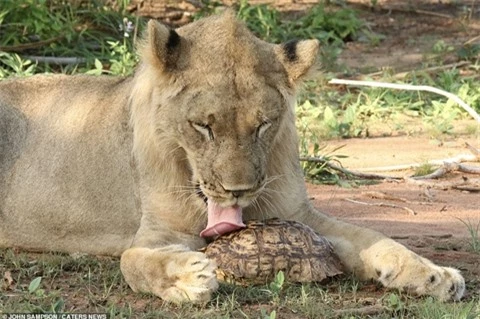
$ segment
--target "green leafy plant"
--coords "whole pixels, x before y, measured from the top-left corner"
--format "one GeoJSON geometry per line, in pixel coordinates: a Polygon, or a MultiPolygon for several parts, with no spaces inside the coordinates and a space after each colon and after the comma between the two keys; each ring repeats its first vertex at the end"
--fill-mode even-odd
{"type": "MultiPolygon", "coordinates": [[[[41,63],[35,68],[34,72],[57,72],[62,71],[67,73],[82,72],[91,67],[98,68],[92,63],[97,59],[104,63],[111,60],[115,74],[124,74],[130,72],[131,66],[130,60],[136,60],[133,56],[133,39],[125,42],[125,32],[123,19],[131,20],[132,16],[127,12],[128,0],[118,1],[115,5],[107,6],[100,1],[73,1],[65,2],[61,0],[3,0],[0,10],[0,45],[2,51],[31,56],[49,57],[54,60],[59,57],[76,57],[82,66],[57,64],[49,62],[41,63]],[[119,42],[112,58],[112,44],[108,42],[114,43],[119,42]],[[127,51],[123,49],[122,44],[127,46],[127,51]]],[[[139,31],[136,25],[135,34],[139,31]]]]}
{"type": "Polygon", "coordinates": [[[125,76],[132,74],[139,60],[138,55],[134,52],[132,38],[130,35],[134,28],[133,23],[126,18],[124,18],[122,24],[120,24],[120,31],[123,32],[123,41],[106,41],[110,49],[109,69],[105,70],[103,64],[99,59],[95,59],[94,66],[95,67],[85,72],[88,74],[95,75],[99,75],[104,73],[108,74],[125,76]]]}
{"type": "Polygon", "coordinates": [[[281,291],[284,285],[285,281],[285,276],[283,272],[284,271],[279,271],[276,275],[274,279],[269,285],[270,290],[274,295],[278,295],[281,291]]]}
{"type": "Polygon", "coordinates": [[[332,43],[343,43],[344,40],[348,40],[354,38],[356,34],[363,24],[357,17],[353,10],[345,8],[327,10],[325,4],[319,4],[313,7],[304,15],[297,19],[291,20],[282,19],[280,13],[276,10],[266,5],[250,5],[246,0],[242,1],[238,10],[238,17],[247,23],[248,27],[255,33],[262,38],[272,42],[284,42],[293,38],[306,39],[319,39],[323,44],[332,43]]]}
{"type": "Polygon", "coordinates": [[[138,62],[138,57],[130,48],[125,42],[122,44],[119,42],[115,42],[107,41],[111,48],[110,68],[109,73],[116,75],[128,75],[132,73],[135,67],[138,62]]]}
{"type": "Polygon", "coordinates": [[[424,176],[432,173],[435,171],[435,167],[431,164],[427,163],[424,163],[419,166],[415,168],[413,176],[424,176]]]}
{"type": "Polygon", "coordinates": [[[404,301],[402,301],[401,297],[398,295],[394,293],[390,293],[385,297],[384,302],[387,308],[391,311],[395,313],[400,313],[404,310],[406,306],[404,301]]]}
{"type": "Polygon", "coordinates": [[[475,252],[480,254],[480,222],[475,225],[469,220],[467,221],[458,218],[459,221],[464,224],[468,231],[470,235],[470,239],[469,244],[468,242],[471,251],[475,252]]]}
{"type": "Polygon", "coordinates": [[[44,295],[44,291],[41,289],[39,289],[42,278],[43,277],[36,277],[31,281],[29,285],[28,290],[30,294],[34,294],[38,296],[42,296],[44,295]]]}
{"type": "Polygon", "coordinates": [[[0,52],[0,79],[5,78],[9,76],[15,76],[19,77],[30,76],[35,73],[36,65],[29,60],[22,59],[19,55],[15,54],[11,54],[4,52],[0,52]]]}
{"type": "Polygon", "coordinates": [[[432,108],[425,113],[424,119],[424,123],[429,130],[431,135],[435,137],[444,134],[452,134],[454,128],[453,121],[458,117],[459,113],[458,105],[457,107],[453,101],[448,101],[444,103],[437,101],[432,101],[432,108]]]}
{"type": "Polygon", "coordinates": [[[274,310],[272,311],[268,314],[266,310],[262,308],[261,309],[261,318],[264,319],[276,319],[276,311],[274,310]]]}
{"type": "Polygon", "coordinates": [[[72,15],[71,7],[68,3],[61,8],[56,7],[54,3],[46,0],[2,0],[2,9],[0,12],[0,44],[3,46],[13,46],[24,43],[31,43],[37,41],[46,41],[53,38],[63,38],[72,39],[76,32],[73,27],[75,23],[75,19],[72,15]]]}
{"type": "Polygon", "coordinates": [[[272,296],[274,304],[278,304],[280,300],[280,295],[283,289],[284,289],[285,277],[283,271],[279,271],[275,276],[273,280],[268,284],[268,289],[265,289],[266,292],[272,296]]]}

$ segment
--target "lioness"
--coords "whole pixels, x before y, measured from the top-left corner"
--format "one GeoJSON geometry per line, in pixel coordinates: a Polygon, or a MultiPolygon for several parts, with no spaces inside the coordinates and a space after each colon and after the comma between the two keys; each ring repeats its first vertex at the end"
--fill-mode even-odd
{"type": "Polygon", "coordinates": [[[142,61],[133,77],[124,78],[56,75],[7,80],[0,83],[0,247],[16,246],[27,249],[121,255],[121,271],[133,291],[150,292],[166,300],[201,302],[207,301],[218,286],[214,272],[215,265],[197,250],[206,244],[204,239],[242,227],[242,220],[275,217],[303,222],[329,238],[347,269],[363,279],[376,279],[387,287],[405,288],[419,295],[433,295],[442,300],[460,299],[464,292],[464,280],[457,269],[438,266],[379,233],[330,218],[314,209],[308,199],[299,162],[294,116],[295,90],[305,77],[315,70],[319,45],[317,40],[294,41],[279,45],[269,44],[253,36],[231,11],[183,26],[175,31],[150,20],[143,43],[139,48],[142,61]]]}

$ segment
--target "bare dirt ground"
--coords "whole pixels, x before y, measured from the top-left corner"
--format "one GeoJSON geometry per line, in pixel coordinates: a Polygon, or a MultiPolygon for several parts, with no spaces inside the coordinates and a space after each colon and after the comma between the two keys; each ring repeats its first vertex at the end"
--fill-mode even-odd
{"type": "MultiPolygon", "coordinates": [[[[442,265],[454,266],[460,268],[470,284],[469,294],[480,294],[480,254],[471,251],[472,237],[467,225],[473,226],[478,236],[480,221],[480,192],[469,192],[453,189],[436,188],[442,183],[452,183],[466,178],[478,180],[480,176],[462,173],[450,173],[428,186],[421,186],[402,181],[387,181],[374,185],[367,185],[350,188],[341,188],[337,186],[317,185],[308,185],[308,191],[315,206],[322,211],[337,218],[362,226],[374,229],[394,238],[418,253],[429,258],[442,265]],[[386,207],[366,205],[360,203],[394,205],[398,207],[386,207]],[[377,198],[382,194],[390,196],[393,199],[377,198]],[[414,215],[406,209],[413,210],[414,215]]],[[[329,145],[341,144],[346,146],[338,152],[350,157],[341,160],[343,165],[352,170],[360,170],[364,168],[419,163],[434,159],[444,159],[467,153],[458,143],[453,142],[447,146],[433,145],[428,137],[390,137],[373,139],[330,141],[329,145]]],[[[403,171],[389,172],[388,174],[402,177],[411,175],[412,171],[403,171]]],[[[477,136],[470,142],[480,146],[480,140],[477,136]]],[[[468,164],[480,166],[477,162],[468,164]]]]}
{"type": "MultiPolygon", "coordinates": [[[[452,189],[444,190],[436,187],[443,183],[452,183],[466,178],[479,180],[480,176],[461,173],[452,173],[441,178],[431,186],[420,186],[404,182],[384,182],[379,184],[354,188],[341,188],[330,186],[309,185],[308,189],[315,206],[328,214],[359,225],[375,229],[398,240],[415,251],[443,265],[449,265],[460,268],[470,284],[469,294],[480,294],[480,255],[470,250],[471,234],[465,223],[470,224],[478,236],[480,221],[480,192],[468,192],[452,189]],[[385,203],[413,209],[416,216],[401,208],[369,206],[347,201],[351,199],[367,203],[385,203]],[[371,192],[391,195],[398,200],[373,199],[371,192]],[[402,202],[398,198],[407,200],[402,202]]],[[[470,20],[463,20],[465,8],[472,5],[472,1],[462,1],[453,3],[436,1],[424,1],[408,2],[414,7],[408,7],[404,1],[379,1],[380,7],[373,11],[361,10],[360,16],[369,21],[372,31],[384,34],[385,38],[379,46],[373,47],[368,43],[354,42],[348,43],[339,60],[349,68],[365,73],[391,68],[396,73],[420,68],[426,60],[435,42],[441,40],[455,47],[472,39],[478,43],[480,10],[474,9],[470,20]],[[420,11],[415,13],[409,10],[420,11]]],[[[402,136],[392,137],[330,141],[326,143],[329,147],[346,145],[336,153],[349,156],[341,161],[343,166],[352,170],[404,164],[421,164],[429,160],[449,158],[470,152],[463,146],[465,140],[476,147],[480,148],[480,137],[478,128],[476,134],[459,138],[451,137],[440,143],[424,134],[414,137],[402,136]]],[[[412,170],[383,173],[402,177],[412,175],[412,170]]],[[[446,54],[443,58],[445,64],[457,62],[456,56],[446,54]]],[[[363,1],[348,1],[356,5],[363,1]]],[[[479,166],[479,162],[470,164],[479,166]]]]}

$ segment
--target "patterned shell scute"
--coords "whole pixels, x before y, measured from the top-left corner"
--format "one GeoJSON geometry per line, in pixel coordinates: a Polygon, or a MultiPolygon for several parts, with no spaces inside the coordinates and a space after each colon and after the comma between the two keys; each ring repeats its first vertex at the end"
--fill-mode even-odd
{"type": "Polygon", "coordinates": [[[277,271],[283,271],[288,282],[309,282],[313,281],[320,282],[327,278],[341,274],[342,265],[333,251],[333,247],[328,240],[314,232],[311,228],[299,222],[274,219],[263,221],[249,221],[246,228],[220,237],[206,247],[205,252],[209,258],[215,260],[218,266],[217,276],[220,280],[242,284],[257,283],[265,283],[273,279],[277,271]]]}

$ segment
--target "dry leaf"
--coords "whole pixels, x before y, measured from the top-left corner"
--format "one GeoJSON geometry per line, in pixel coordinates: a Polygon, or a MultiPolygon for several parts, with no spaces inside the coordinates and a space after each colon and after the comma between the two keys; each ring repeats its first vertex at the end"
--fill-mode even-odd
{"type": "Polygon", "coordinates": [[[12,276],[10,271],[6,271],[4,274],[3,278],[4,280],[3,285],[5,288],[6,289],[12,288],[14,283],[12,276]]]}

